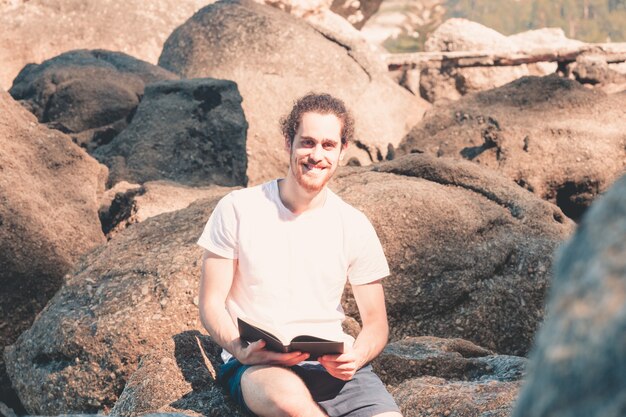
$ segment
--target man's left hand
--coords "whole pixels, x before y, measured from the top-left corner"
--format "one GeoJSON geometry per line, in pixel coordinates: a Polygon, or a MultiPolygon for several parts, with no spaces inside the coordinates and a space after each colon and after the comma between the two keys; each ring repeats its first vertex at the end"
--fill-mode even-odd
{"type": "Polygon", "coordinates": [[[358,352],[346,344],[346,350],[343,354],[326,355],[320,356],[318,359],[319,363],[334,377],[346,381],[351,380],[354,375],[363,364],[358,352]]]}

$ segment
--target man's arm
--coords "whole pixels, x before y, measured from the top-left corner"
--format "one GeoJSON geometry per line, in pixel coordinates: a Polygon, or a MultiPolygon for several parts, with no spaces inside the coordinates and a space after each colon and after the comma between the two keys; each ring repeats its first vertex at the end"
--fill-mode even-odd
{"type": "Polygon", "coordinates": [[[237,329],[225,307],[226,298],[232,286],[237,260],[224,258],[205,250],[202,261],[202,265],[199,296],[200,319],[203,325],[207,330],[215,342],[235,356],[242,364],[274,364],[286,366],[292,366],[307,358],[308,354],[293,352],[284,354],[264,350],[264,341],[257,341],[244,347],[237,329]]]}
{"type": "Polygon", "coordinates": [[[353,285],[352,289],[363,324],[362,329],[351,349],[340,355],[325,355],[318,360],[327,369],[329,373],[339,379],[350,380],[356,371],[376,357],[384,348],[388,339],[388,325],[382,284],[379,280],[372,283],[361,285],[353,285]]]}

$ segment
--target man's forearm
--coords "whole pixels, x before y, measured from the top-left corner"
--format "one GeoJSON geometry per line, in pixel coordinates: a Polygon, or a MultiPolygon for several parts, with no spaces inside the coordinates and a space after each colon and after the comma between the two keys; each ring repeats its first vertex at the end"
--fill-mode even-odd
{"type": "Polygon", "coordinates": [[[386,319],[370,323],[364,324],[362,329],[355,341],[353,347],[360,359],[359,368],[365,365],[379,355],[386,345],[388,338],[388,325],[386,319]]]}
{"type": "Polygon", "coordinates": [[[213,306],[208,302],[200,306],[200,317],[203,325],[215,342],[235,356],[241,347],[241,341],[239,333],[230,316],[223,306],[213,306]]]}

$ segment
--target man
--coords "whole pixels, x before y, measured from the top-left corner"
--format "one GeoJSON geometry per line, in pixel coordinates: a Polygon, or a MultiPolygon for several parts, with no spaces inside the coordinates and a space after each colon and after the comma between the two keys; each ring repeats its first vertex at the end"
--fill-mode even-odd
{"type": "Polygon", "coordinates": [[[327,94],[309,94],[297,101],[290,114],[281,121],[286,148],[289,153],[289,170],[285,178],[230,193],[217,204],[198,243],[205,248],[200,289],[200,313],[202,322],[215,341],[225,349],[222,356],[225,362],[218,372],[218,380],[241,406],[259,416],[298,416],[401,417],[398,407],[368,364],[381,352],[387,341],[388,327],[381,279],[389,274],[387,262],[373,227],[362,213],[345,203],[326,186],[343,157],[354,130],[354,119],[341,101],[327,94]],[[300,352],[278,353],[266,350],[262,340],[247,345],[241,341],[236,324],[237,317],[247,317],[287,332],[305,328],[309,334],[332,340],[344,340],[344,353],[319,357],[318,362],[306,361],[308,354],[300,352]],[[356,340],[343,334],[340,323],[344,317],[340,302],[346,279],[350,281],[363,325],[356,340]]]}

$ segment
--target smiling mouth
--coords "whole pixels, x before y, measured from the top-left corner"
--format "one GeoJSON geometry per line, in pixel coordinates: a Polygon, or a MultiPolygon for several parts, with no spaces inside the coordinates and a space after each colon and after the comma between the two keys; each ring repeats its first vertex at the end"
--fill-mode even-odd
{"type": "Polygon", "coordinates": [[[308,164],[304,164],[305,168],[309,171],[316,172],[320,172],[325,169],[327,168],[323,166],[319,166],[308,164]]]}

